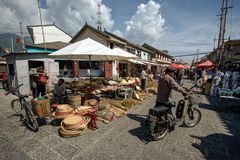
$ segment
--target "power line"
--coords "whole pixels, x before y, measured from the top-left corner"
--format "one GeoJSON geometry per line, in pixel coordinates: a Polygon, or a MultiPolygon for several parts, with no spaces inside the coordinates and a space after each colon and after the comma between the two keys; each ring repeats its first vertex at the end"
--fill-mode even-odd
{"type": "Polygon", "coordinates": [[[188,54],[178,55],[172,56],[175,57],[182,57],[191,56],[200,55],[204,55],[205,53],[205,55],[211,52],[203,52],[201,53],[188,54]]]}

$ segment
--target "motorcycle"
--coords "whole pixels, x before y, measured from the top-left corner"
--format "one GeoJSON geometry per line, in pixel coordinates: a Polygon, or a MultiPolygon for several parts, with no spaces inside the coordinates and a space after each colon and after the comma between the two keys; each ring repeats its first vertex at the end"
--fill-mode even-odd
{"type": "MultiPolygon", "coordinates": [[[[183,93],[184,98],[179,101],[177,105],[175,117],[172,111],[172,108],[176,106],[175,102],[171,102],[164,104],[160,106],[156,106],[153,108],[149,109],[149,112],[147,117],[146,124],[147,130],[153,139],[154,140],[160,140],[164,138],[168,132],[170,132],[174,130],[176,126],[184,125],[187,127],[193,127],[197,125],[200,121],[202,116],[201,112],[198,108],[198,102],[201,97],[198,95],[184,95],[183,93]]],[[[195,85],[188,89],[184,87],[183,88],[188,92],[192,90],[195,86],[195,85]]]]}

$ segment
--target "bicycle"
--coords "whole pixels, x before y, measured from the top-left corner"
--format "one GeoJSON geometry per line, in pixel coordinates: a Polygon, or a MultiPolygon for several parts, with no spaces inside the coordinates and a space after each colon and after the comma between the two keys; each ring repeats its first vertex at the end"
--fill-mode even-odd
{"type": "Polygon", "coordinates": [[[26,127],[35,132],[37,132],[39,129],[38,123],[36,118],[33,113],[32,108],[31,102],[29,102],[24,98],[28,98],[28,96],[26,95],[21,95],[18,89],[22,86],[24,85],[22,84],[21,84],[16,87],[17,88],[12,89],[6,93],[5,94],[6,96],[11,93],[14,95],[15,95],[19,98],[17,99],[12,100],[11,105],[12,109],[17,113],[15,114],[19,114],[24,123],[25,123],[26,127]],[[23,109],[25,112],[25,114],[22,113],[23,109]]]}

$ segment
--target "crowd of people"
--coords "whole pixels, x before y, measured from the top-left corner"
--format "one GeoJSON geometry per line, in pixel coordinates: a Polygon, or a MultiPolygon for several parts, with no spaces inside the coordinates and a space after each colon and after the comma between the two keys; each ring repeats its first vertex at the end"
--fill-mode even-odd
{"type": "Polygon", "coordinates": [[[240,87],[240,70],[239,66],[233,66],[230,65],[226,66],[216,67],[208,68],[204,68],[195,70],[194,81],[197,82],[198,82],[198,86],[204,86],[204,84],[209,83],[211,83],[210,95],[212,96],[216,96],[219,88],[221,88],[233,90],[239,87],[240,87]]]}

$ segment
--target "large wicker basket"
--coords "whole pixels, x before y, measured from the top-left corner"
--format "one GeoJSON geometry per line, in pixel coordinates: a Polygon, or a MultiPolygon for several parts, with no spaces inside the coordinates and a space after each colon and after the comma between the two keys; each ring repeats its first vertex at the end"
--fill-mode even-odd
{"type": "Polygon", "coordinates": [[[68,100],[69,104],[75,107],[77,107],[81,106],[81,96],[79,95],[68,95],[68,100]]]}
{"type": "Polygon", "coordinates": [[[49,99],[46,99],[42,100],[32,100],[32,104],[36,114],[38,117],[45,117],[49,115],[50,113],[50,103],[49,99]]]}

